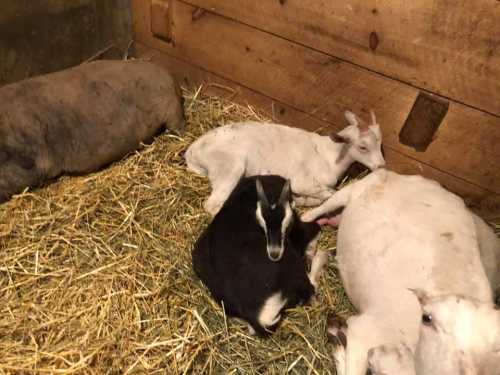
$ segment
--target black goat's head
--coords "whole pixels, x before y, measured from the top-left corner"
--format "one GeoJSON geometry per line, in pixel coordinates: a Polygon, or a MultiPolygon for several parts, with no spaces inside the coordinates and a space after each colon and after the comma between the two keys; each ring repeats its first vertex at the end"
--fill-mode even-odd
{"type": "Polygon", "coordinates": [[[267,243],[267,253],[270,260],[276,262],[282,258],[284,251],[285,241],[288,231],[291,226],[294,217],[291,205],[291,197],[290,182],[288,179],[282,187],[281,193],[277,201],[270,202],[265,193],[264,189],[260,180],[256,178],[257,199],[257,204],[256,217],[257,221],[262,228],[265,234],[267,243]]]}

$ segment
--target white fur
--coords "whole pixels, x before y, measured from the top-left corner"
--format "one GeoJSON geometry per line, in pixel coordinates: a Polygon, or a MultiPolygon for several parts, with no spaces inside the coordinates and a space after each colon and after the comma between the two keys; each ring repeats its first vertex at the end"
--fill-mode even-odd
{"type": "Polygon", "coordinates": [[[495,234],[492,228],[484,222],[481,218],[474,214],[473,215],[474,220],[477,230],[477,234],[481,259],[487,276],[490,282],[492,289],[500,292],[500,239],[495,234]]]}
{"type": "Polygon", "coordinates": [[[247,324],[248,330],[248,334],[251,336],[255,335],[256,333],[255,329],[248,323],[247,324]]]}
{"type": "Polygon", "coordinates": [[[333,351],[333,355],[336,365],[336,371],[337,375],[344,375],[346,374],[345,370],[346,356],[346,352],[345,348],[341,345],[337,345],[334,349],[333,351]]]}
{"type": "Polygon", "coordinates": [[[320,277],[323,269],[328,260],[328,253],[325,251],[314,252],[316,253],[312,257],[311,267],[309,275],[308,275],[311,283],[317,290],[319,283],[320,277]]]}
{"type": "Polygon", "coordinates": [[[384,346],[380,346],[370,349],[368,353],[368,359],[369,367],[371,371],[371,375],[415,375],[414,357],[410,348],[404,344],[398,344],[400,345],[384,346]]]}
{"type": "Polygon", "coordinates": [[[264,303],[259,313],[258,318],[259,323],[264,327],[270,327],[279,322],[281,318],[280,312],[286,304],[287,300],[283,298],[281,292],[276,292],[267,299],[264,303]]]}
{"type": "Polygon", "coordinates": [[[427,300],[423,303],[422,312],[432,316],[432,325],[421,325],[420,336],[415,355],[415,363],[418,374],[433,375],[446,375],[465,374],[498,375],[500,371],[500,310],[495,309],[492,303],[486,303],[455,296],[446,296],[427,300]]]}
{"type": "Polygon", "coordinates": [[[460,198],[442,188],[438,183],[419,176],[403,176],[380,168],[366,177],[349,185],[335,194],[321,206],[303,214],[303,220],[311,221],[340,207],[345,206],[339,228],[337,244],[337,261],[346,291],[359,313],[348,320],[346,361],[343,365],[346,375],[364,375],[367,370],[367,350],[383,345],[398,345],[402,343],[414,350],[418,342],[421,317],[420,307],[416,296],[407,288],[420,289],[431,295],[455,294],[486,302],[492,302],[492,292],[481,262],[474,219],[460,198]]]}
{"type": "Polygon", "coordinates": [[[284,243],[286,236],[286,232],[288,228],[292,222],[293,218],[293,212],[289,203],[287,202],[285,205],[285,215],[283,219],[281,227],[282,241],[282,247],[284,247],[284,243]]]}
{"type": "Polygon", "coordinates": [[[236,185],[242,176],[266,175],[275,174],[290,179],[292,192],[298,197],[297,202],[301,204],[314,205],[319,204],[331,196],[338,179],[354,161],[358,161],[373,170],[386,164],[381,153],[381,132],[378,124],[374,123],[362,132],[351,120],[357,118],[353,113],[345,114],[351,124],[337,134],[350,143],[336,143],[329,137],[299,129],[277,124],[252,122],[235,123],[214,129],[198,139],[189,147],[185,155],[188,168],[196,173],[208,176],[212,186],[212,193],[203,206],[210,214],[215,215],[236,185]]]}
{"type": "Polygon", "coordinates": [[[257,202],[256,217],[257,221],[266,234],[267,236],[267,226],[264,218],[262,214],[262,209],[260,201],[257,202]]]}

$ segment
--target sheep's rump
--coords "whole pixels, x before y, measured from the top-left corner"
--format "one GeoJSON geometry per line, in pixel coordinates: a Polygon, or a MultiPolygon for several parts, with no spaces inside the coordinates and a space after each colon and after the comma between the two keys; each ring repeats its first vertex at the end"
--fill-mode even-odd
{"type": "Polygon", "coordinates": [[[0,203],[29,186],[35,186],[64,173],[81,174],[97,170],[136,149],[141,142],[147,141],[165,127],[182,133],[185,125],[179,90],[170,74],[154,64],[143,61],[98,61],[63,71],[34,78],[0,88],[0,203]]]}

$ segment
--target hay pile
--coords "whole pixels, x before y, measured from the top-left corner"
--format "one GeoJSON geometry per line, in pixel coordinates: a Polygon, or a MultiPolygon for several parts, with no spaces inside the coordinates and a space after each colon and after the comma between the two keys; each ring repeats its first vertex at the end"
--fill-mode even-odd
{"type": "MultiPolygon", "coordinates": [[[[193,373],[197,374],[276,373],[323,374],[334,373],[331,348],[324,335],[326,313],[331,309],[345,315],[350,309],[332,264],[323,277],[318,305],[291,310],[275,335],[267,340],[249,337],[243,324],[226,318],[193,274],[190,255],[192,246],[209,219],[202,209],[202,202],[209,192],[208,181],[187,171],[183,159],[184,150],[198,136],[211,127],[234,120],[263,118],[255,111],[221,99],[206,97],[198,91],[184,93],[189,133],[182,138],[166,134],[158,137],[154,143],[103,171],[83,177],[65,177],[50,186],[20,195],[0,207],[0,374],[13,373],[163,373],[168,374],[193,373]]],[[[326,232],[319,246],[326,250],[333,234],[326,232]]]]}

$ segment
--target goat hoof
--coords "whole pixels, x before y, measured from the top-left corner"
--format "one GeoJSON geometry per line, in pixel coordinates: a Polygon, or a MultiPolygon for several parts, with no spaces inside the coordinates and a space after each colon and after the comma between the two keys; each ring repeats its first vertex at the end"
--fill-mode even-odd
{"type": "Polygon", "coordinates": [[[306,304],[310,306],[318,306],[320,302],[318,295],[315,294],[310,297],[306,304]]]}
{"type": "Polygon", "coordinates": [[[205,211],[210,214],[210,216],[214,217],[216,215],[220,208],[217,204],[215,204],[208,199],[204,202],[203,206],[205,211]]]}
{"type": "Polygon", "coordinates": [[[347,344],[347,340],[345,332],[347,328],[346,320],[339,316],[334,313],[330,313],[327,317],[327,327],[326,332],[328,341],[332,343],[337,346],[340,345],[346,348],[347,344]]]}
{"type": "Polygon", "coordinates": [[[301,216],[300,219],[301,221],[306,222],[311,222],[315,220],[316,216],[312,210],[310,211],[308,211],[301,216]]]}
{"type": "Polygon", "coordinates": [[[256,330],[248,323],[247,322],[248,331],[248,335],[251,336],[256,336],[256,330]]]}

